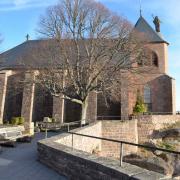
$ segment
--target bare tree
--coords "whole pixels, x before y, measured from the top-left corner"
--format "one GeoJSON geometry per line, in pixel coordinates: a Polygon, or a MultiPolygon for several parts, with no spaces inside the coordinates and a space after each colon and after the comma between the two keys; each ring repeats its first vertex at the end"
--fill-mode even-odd
{"type": "Polygon", "coordinates": [[[39,69],[39,74],[36,79],[36,83],[38,83],[45,87],[52,95],[57,97],[63,94],[63,98],[71,101],[80,104],[82,108],[81,119],[84,122],[86,118],[88,103],[88,97],[91,92],[100,93],[106,96],[108,94],[115,94],[117,98],[120,92],[121,81],[125,74],[133,73],[139,71],[137,67],[137,60],[139,62],[144,43],[139,41],[139,36],[134,32],[130,23],[124,18],[117,15],[109,10],[100,3],[98,3],[92,0],[62,0],[56,5],[49,8],[45,16],[41,17],[39,29],[38,30],[43,37],[44,38],[49,38],[53,40],[44,41],[44,50],[42,51],[38,50],[34,55],[38,62],[49,59],[44,64],[43,68],[39,69]]]}

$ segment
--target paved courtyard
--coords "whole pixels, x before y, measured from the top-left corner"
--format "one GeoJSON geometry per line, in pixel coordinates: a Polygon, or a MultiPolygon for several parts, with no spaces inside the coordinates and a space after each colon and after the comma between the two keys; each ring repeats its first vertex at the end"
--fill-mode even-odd
{"type": "MultiPolygon", "coordinates": [[[[62,176],[61,176],[54,171],[45,166],[39,162],[37,160],[37,149],[36,142],[41,139],[44,138],[44,133],[38,133],[40,134],[36,134],[34,139],[33,139],[32,143],[18,143],[16,148],[7,148],[3,147],[2,151],[0,154],[0,180],[66,180],[66,178],[62,176]]],[[[49,135],[57,135],[54,133],[49,133],[49,135]]]]}

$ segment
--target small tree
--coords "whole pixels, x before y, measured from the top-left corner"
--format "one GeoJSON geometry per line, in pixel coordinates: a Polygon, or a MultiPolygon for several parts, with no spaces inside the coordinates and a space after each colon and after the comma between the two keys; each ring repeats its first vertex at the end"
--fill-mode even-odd
{"type": "Polygon", "coordinates": [[[140,94],[138,90],[137,96],[137,100],[134,108],[133,111],[134,114],[141,114],[142,113],[147,112],[147,108],[145,104],[144,103],[142,96],[140,94]]]}

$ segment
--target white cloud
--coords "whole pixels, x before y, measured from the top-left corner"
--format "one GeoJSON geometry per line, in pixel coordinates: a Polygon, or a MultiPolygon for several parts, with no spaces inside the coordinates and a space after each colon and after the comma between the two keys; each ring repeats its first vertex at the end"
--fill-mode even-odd
{"type": "Polygon", "coordinates": [[[0,0],[0,12],[5,11],[12,11],[24,9],[29,8],[34,8],[46,6],[53,4],[57,2],[57,0],[43,0],[45,1],[39,0],[0,0]]]}
{"type": "Polygon", "coordinates": [[[13,3],[14,5],[19,6],[24,5],[30,2],[30,0],[14,0],[13,3]]]}

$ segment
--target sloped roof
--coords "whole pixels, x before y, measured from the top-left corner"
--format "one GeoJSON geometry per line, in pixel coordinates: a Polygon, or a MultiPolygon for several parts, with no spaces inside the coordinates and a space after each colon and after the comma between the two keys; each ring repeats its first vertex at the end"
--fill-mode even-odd
{"type": "Polygon", "coordinates": [[[165,43],[169,44],[168,42],[164,40],[161,34],[162,33],[157,33],[148,23],[141,15],[140,17],[135,25],[135,28],[134,28],[136,31],[144,34],[149,42],[156,43],[165,43]]]}
{"type": "Polygon", "coordinates": [[[14,68],[12,69],[20,68],[21,65],[22,67],[22,60],[23,54],[24,56],[26,52],[31,48],[32,44],[33,42],[33,44],[37,42],[38,41],[27,41],[9,50],[4,52],[5,53],[0,54],[0,67],[1,71],[3,69],[9,69],[14,68]]]}
{"type": "Polygon", "coordinates": [[[4,52],[5,53],[0,54],[0,70],[7,69],[14,69],[31,68],[35,67],[42,66],[48,63],[48,57],[46,60],[44,57],[40,56],[38,56],[38,53],[42,53],[43,49],[43,45],[45,42],[46,41],[49,43],[51,42],[47,40],[29,40],[30,41],[26,41],[19,45],[9,50],[4,52]],[[32,55],[36,54],[36,60],[34,56],[32,55]],[[39,58],[43,58],[43,60],[41,59],[39,58]],[[42,64],[43,63],[45,64],[42,64]]]}
{"type": "MultiPolygon", "coordinates": [[[[40,67],[48,65],[48,58],[46,57],[42,58],[41,56],[34,58],[33,59],[33,54],[37,54],[36,55],[40,52],[44,51],[43,47],[43,43],[48,42],[48,44],[53,41],[51,40],[29,40],[1,54],[0,55],[0,70],[7,69],[17,69],[26,68],[31,66],[36,67],[40,66],[40,67]]],[[[139,32],[144,34],[148,40],[148,42],[159,43],[166,43],[168,44],[159,33],[158,33],[149,25],[145,19],[141,16],[135,25],[134,29],[139,32]]],[[[53,46],[56,46],[56,43],[52,42],[53,46]]]]}

